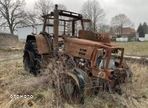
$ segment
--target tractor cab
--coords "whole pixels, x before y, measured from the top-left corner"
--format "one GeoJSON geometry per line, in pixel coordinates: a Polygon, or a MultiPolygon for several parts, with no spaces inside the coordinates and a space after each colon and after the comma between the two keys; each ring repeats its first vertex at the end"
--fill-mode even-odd
{"type": "Polygon", "coordinates": [[[51,34],[49,35],[53,37],[54,45],[55,46],[56,46],[60,43],[63,42],[63,39],[69,37],[73,38],[77,38],[91,40],[101,42],[111,43],[110,42],[109,34],[105,33],[97,33],[90,30],[90,28],[91,24],[92,24],[90,19],[84,19],[82,15],[78,13],[73,12],[64,10],[59,10],[57,5],[55,5],[55,9],[49,14],[42,16],[44,20],[43,31],[41,32],[51,34]]]}
{"type": "Polygon", "coordinates": [[[79,30],[88,30],[88,28],[91,23],[92,22],[88,19],[83,19],[83,16],[81,14],[69,11],[64,10],[60,10],[58,9],[58,5],[55,5],[55,7],[54,11],[53,11],[49,14],[42,16],[44,20],[44,24],[42,32],[46,32],[50,34],[57,35],[58,35],[57,37],[63,36],[62,37],[66,36],[73,37],[78,37],[79,30]]]}

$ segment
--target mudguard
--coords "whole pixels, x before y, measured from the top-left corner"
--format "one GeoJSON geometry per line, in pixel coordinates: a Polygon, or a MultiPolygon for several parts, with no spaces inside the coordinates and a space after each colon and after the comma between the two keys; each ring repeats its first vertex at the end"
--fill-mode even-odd
{"type": "Polygon", "coordinates": [[[42,34],[40,34],[36,36],[35,35],[37,47],[39,55],[40,54],[47,54],[51,51],[50,50],[48,43],[48,40],[46,39],[45,38],[42,34]]]}
{"type": "Polygon", "coordinates": [[[52,44],[50,40],[47,38],[49,37],[42,34],[39,34],[35,36],[33,35],[29,35],[27,36],[27,40],[26,41],[32,40],[36,41],[37,48],[38,52],[38,54],[42,55],[43,54],[49,54],[51,51],[51,45],[52,47],[51,43],[52,44]]]}

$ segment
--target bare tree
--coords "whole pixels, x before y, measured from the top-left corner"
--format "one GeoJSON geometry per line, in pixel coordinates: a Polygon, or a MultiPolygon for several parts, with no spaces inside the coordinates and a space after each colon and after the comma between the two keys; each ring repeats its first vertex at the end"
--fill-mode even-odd
{"type": "Polygon", "coordinates": [[[23,6],[25,6],[25,1],[23,0],[0,0],[0,16],[2,21],[1,26],[8,26],[11,34],[14,34],[15,29],[18,24],[24,23],[24,12],[25,14],[23,6]]]}
{"type": "Polygon", "coordinates": [[[35,8],[38,12],[39,15],[44,15],[49,14],[53,7],[53,4],[51,0],[38,0],[35,4],[35,8]]]}
{"type": "Polygon", "coordinates": [[[124,14],[119,14],[115,16],[111,19],[111,25],[112,29],[116,29],[112,31],[114,31],[118,32],[120,36],[122,34],[123,28],[124,27],[132,27],[133,25],[132,21],[124,14]]]}
{"type": "Polygon", "coordinates": [[[88,0],[83,4],[82,9],[83,10],[81,10],[84,17],[85,18],[87,18],[91,20],[92,22],[91,30],[96,31],[97,31],[99,24],[100,20],[101,22],[105,14],[104,13],[103,9],[101,9],[99,2],[96,0],[88,0]]]}
{"type": "Polygon", "coordinates": [[[39,21],[38,22],[38,17],[36,13],[33,11],[26,11],[26,18],[25,16],[26,21],[26,25],[34,25],[38,23],[39,21]]]}
{"type": "MultiPolygon", "coordinates": [[[[50,10],[51,12],[54,8],[53,4],[51,3],[53,2],[48,3],[50,4],[46,6],[51,8],[50,9],[48,8],[44,8],[45,2],[46,0],[45,1],[43,0],[43,2],[41,2],[41,0],[37,1],[39,2],[36,2],[35,7],[36,10],[26,11],[26,24],[29,25],[34,25],[39,23],[43,23],[41,22],[43,21],[42,16],[50,13],[50,10]]],[[[65,5],[61,4],[58,4],[58,9],[65,10],[67,9],[65,5]]]]}
{"type": "Polygon", "coordinates": [[[41,24],[42,24],[42,20],[38,17],[38,14],[33,10],[29,10],[31,11],[26,11],[25,21],[25,25],[28,26],[32,26],[32,33],[35,34],[37,33],[37,26],[41,24]]]}
{"type": "Polygon", "coordinates": [[[111,19],[111,26],[123,26],[121,27],[126,26],[133,26],[133,25],[130,19],[124,14],[120,14],[115,16],[111,19]]]}

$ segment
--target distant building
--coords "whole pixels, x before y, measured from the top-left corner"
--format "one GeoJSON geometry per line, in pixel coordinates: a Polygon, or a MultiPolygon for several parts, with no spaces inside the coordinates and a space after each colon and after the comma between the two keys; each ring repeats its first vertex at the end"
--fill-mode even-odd
{"type": "Polygon", "coordinates": [[[116,41],[135,41],[136,39],[136,32],[134,28],[127,27],[119,28],[121,27],[117,27],[115,28],[111,28],[111,31],[110,31],[112,35],[112,39],[116,41]]]}

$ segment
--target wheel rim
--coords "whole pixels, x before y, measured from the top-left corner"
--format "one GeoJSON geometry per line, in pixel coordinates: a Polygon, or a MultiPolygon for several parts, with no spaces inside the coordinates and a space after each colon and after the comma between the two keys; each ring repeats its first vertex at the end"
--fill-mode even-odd
{"type": "Polygon", "coordinates": [[[74,85],[73,84],[69,82],[70,83],[66,83],[64,86],[65,93],[69,96],[73,96],[72,95],[74,91],[74,85]]]}
{"type": "Polygon", "coordinates": [[[61,96],[68,102],[71,103],[76,103],[80,102],[81,95],[80,92],[79,85],[77,85],[77,80],[76,82],[75,78],[72,77],[68,75],[63,74],[65,75],[61,75],[60,82],[60,92],[61,96]]]}

